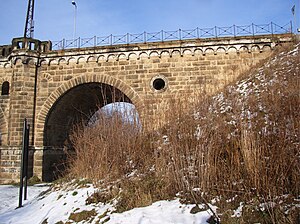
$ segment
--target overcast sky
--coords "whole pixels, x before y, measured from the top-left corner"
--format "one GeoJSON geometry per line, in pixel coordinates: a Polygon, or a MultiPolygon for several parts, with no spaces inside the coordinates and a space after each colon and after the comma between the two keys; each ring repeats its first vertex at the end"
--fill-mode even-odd
{"type": "MultiPolygon", "coordinates": [[[[77,36],[83,37],[102,36],[113,34],[115,35],[129,33],[142,33],[143,31],[152,32],[163,30],[169,31],[179,29],[207,28],[215,26],[248,25],[252,23],[259,24],[263,24],[273,22],[279,25],[285,25],[293,19],[291,8],[296,4],[296,9],[297,25],[300,17],[299,0],[76,0],[77,6],[77,36]]],[[[71,0],[35,0],[35,29],[34,38],[42,40],[51,40],[56,41],[64,38],[69,39],[73,39],[74,25],[74,7],[71,3],[71,0]]],[[[1,11],[0,16],[0,45],[10,44],[13,37],[23,37],[28,0],[0,0],[1,11]]]]}

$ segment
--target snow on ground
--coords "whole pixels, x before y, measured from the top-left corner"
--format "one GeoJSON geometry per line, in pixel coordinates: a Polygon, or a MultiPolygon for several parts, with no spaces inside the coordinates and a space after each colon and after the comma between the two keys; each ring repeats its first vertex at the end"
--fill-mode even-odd
{"type": "MultiPolygon", "coordinates": [[[[7,185],[0,185],[0,214],[1,214],[7,211],[16,209],[18,207],[19,203],[19,187],[7,185]]],[[[24,201],[24,205],[26,206],[30,200],[31,201],[33,199],[43,191],[49,189],[49,186],[45,185],[35,185],[34,187],[29,185],[28,189],[28,193],[27,195],[28,201],[24,201]]],[[[1,220],[0,223],[2,223],[1,220]]]]}
{"type": "Polygon", "coordinates": [[[136,208],[123,213],[113,213],[115,207],[111,204],[94,204],[86,205],[86,198],[96,190],[92,185],[83,188],[55,189],[47,186],[36,185],[28,188],[28,199],[22,208],[16,209],[18,202],[18,187],[5,185],[0,187],[0,196],[1,200],[0,207],[0,224],[36,224],[41,223],[54,224],[60,221],[72,223],[101,223],[106,220],[106,224],[180,224],[206,224],[211,214],[208,210],[192,214],[190,212],[194,205],[184,205],[180,203],[178,199],[170,201],[159,201],[149,206],[141,208],[136,208]],[[79,213],[85,211],[94,211],[95,211],[91,218],[85,221],[77,222],[70,220],[71,213],[79,213]]]}

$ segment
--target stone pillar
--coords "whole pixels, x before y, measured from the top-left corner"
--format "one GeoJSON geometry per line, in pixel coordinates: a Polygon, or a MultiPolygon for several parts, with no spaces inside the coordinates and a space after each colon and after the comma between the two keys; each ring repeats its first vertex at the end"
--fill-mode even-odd
{"type": "Polygon", "coordinates": [[[15,63],[13,66],[13,75],[11,84],[10,105],[10,112],[9,117],[8,130],[10,130],[8,134],[8,145],[13,146],[21,146],[22,142],[23,122],[26,117],[31,127],[30,140],[30,145],[33,144],[32,140],[33,132],[34,110],[35,88],[35,78],[37,66],[36,67],[37,59],[30,55],[23,54],[21,58],[18,55],[19,51],[15,57],[15,63]]]}
{"type": "Polygon", "coordinates": [[[23,130],[23,122],[26,117],[30,126],[29,144],[33,149],[30,153],[30,166],[29,175],[32,175],[33,167],[33,163],[32,159],[34,155],[34,131],[35,109],[35,102],[36,80],[40,50],[38,46],[39,41],[36,41],[19,38],[13,40],[13,48],[12,52],[9,56],[9,58],[12,62],[12,76],[10,85],[8,127],[7,143],[8,147],[7,149],[1,148],[1,178],[0,182],[6,182],[5,180],[9,179],[16,182],[19,181],[20,162],[23,130]]]}

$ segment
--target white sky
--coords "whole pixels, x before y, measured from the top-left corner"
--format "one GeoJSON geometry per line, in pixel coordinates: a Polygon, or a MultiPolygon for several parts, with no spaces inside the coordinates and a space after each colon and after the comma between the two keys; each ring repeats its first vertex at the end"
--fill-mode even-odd
{"type": "MultiPolygon", "coordinates": [[[[105,0],[76,0],[78,8],[77,15],[77,36],[84,37],[103,36],[111,34],[142,33],[143,31],[152,32],[163,30],[170,31],[181,28],[182,29],[205,28],[217,26],[248,25],[252,23],[259,24],[263,24],[273,22],[279,25],[285,25],[294,19],[291,12],[292,5],[296,4],[296,16],[300,19],[299,8],[299,4],[300,0],[184,0],[105,0]]],[[[34,37],[41,40],[60,40],[64,38],[69,39],[73,39],[74,7],[69,0],[35,0],[35,33],[34,37]]],[[[0,45],[10,44],[13,37],[23,36],[27,6],[27,0],[0,0],[1,11],[0,16],[0,45]]]]}

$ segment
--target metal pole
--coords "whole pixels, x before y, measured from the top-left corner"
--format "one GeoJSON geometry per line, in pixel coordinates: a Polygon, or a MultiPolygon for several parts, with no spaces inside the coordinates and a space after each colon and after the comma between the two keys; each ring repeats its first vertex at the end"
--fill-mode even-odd
{"type": "Polygon", "coordinates": [[[25,148],[25,137],[26,139],[25,135],[27,123],[27,121],[25,118],[23,125],[23,129],[22,146],[22,152],[21,159],[20,176],[20,180],[19,197],[19,204],[18,208],[22,207],[23,188],[24,171],[25,148]]]}
{"type": "Polygon", "coordinates": [[[30,128],[29,125],[26,119],[26,124],[23,125],[26,125],[25,130],[25,145],[24,143],[25,148],[24,153],[25,153],[24,160],[24,200],[27,200],[27,190],[28,174],[28,166],[29,150],[29,132],[30,128]]]}
{"type": "Polygon", "coordinates": [[[74,25],[73,38],[73,42],[75,42],[76,34],[76,25],[77,11],[77,5],[75,1],[73,0],[72,3],[73,6],[74,4],[74,25]]]}

